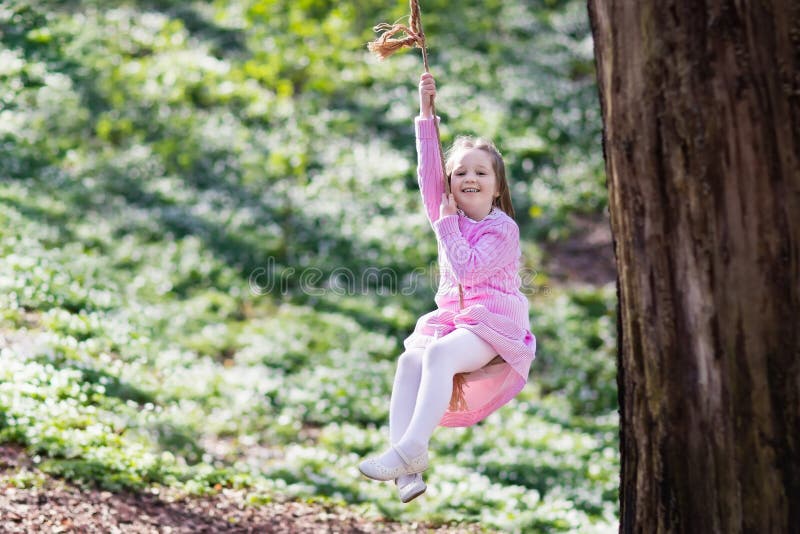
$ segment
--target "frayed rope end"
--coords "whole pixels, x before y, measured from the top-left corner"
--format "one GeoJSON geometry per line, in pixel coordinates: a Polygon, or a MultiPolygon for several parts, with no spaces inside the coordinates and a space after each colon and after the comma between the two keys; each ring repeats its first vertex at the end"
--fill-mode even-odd
{"type": "Polygon", "coordinates": [[[403,48],[417,46],[422,47],[424,43],[421,36],[415,33],[409,28],[401,24],[391,25],[384,23],[378,25],[373,29],[377,32],[384,31],[376,40],[367,43],[367,48],[381,60],[386,58],[403,48]],[[394,35],[401,32],[405,33],[407,36],[401,39],[394,38],[394,35]]]}

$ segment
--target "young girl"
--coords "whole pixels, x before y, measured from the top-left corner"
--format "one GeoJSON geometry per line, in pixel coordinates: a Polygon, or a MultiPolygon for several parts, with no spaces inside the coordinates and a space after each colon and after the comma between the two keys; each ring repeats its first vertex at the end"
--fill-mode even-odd
{"type": "Polygon", "coordinates": [[[405,351],[399,358],[390,401],[390,448],[379,456],[367,459],[359,464],[360,473],[375,480],[395,480],[402,500],[408,502],[426,490],[421,474],[428,466],[428,446],[430,437],[437,426],[462,427],[474,425],[511,400],[526,384],[531,364],[535,357],[536,339],[529,329],[529,303],[521,291],[519,229],[513,218],[513,210],[502,156],[491,143],[482,139],[460,137],[448,152],[445,168],[452,192],[449,196],[445,193],[439,143],[431,110],[436,91],[433,76],[426,72],[419,78],[420,114],[415,120],[419,184],[427,216],[437,237],[440,280],[435,300],[437,309],[420,317],[412,334],[404,340],[405,351]],[[454,377],[461,380],[454,395],[454,377]]]}

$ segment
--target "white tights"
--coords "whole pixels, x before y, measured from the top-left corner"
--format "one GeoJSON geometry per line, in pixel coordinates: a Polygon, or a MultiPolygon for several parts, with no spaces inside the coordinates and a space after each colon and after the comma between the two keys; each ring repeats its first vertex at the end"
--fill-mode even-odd
{"type": "MultiPolygon", "coordinates": [[[[470,331],[458,328],[449,334],[432,342],[425,348],[411,348],[399,357],[390,401],[390,442],[412,457],[417,456],[427,450],[430,438],[448,407],[452,393],[454,374],[480,369],[498,354],[486,341],[470,331]]],[[[383,463],[390,466],[400,465],[401,460],[391,448],[380,457],[383,463]]],[[[397,482],[402,485],[409,477],[402,477],[397,482]]]]}

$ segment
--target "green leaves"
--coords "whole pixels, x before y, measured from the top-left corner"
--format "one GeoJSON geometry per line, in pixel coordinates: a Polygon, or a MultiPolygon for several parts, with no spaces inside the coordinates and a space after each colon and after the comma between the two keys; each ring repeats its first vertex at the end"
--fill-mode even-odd
{"type": "MultiPolygon", "coordinates": [[[[613,293],[606,288],[536,294],[532,301],[532,329],[540,345],[530,382],[518,398],[475,428],[437,430],[426,497],[413,508],[398,504],[391,485],[376,485],[352,474],[360,457],[387,446],[389,398],[395,362],[416,319],[434,306],[436,243],[422,212],[416,183],[412,125],[421,60],[413,50],[379,64],[365,49],[375,23],[407,15],[407,3],[243,0],[206,3],[85,2],[69,8],[45,2],[10,2],[0,13],[0,314],[4,324],[0,386],[0,440],[23,443],[43,471],[112,489],[169,485],[200,495],[224,487],[247,487],[255,504],[277,494],[350,503],[392,518],[479,522],[503,530],[601,531],[616,523],[616,460],[613,293]],[[259,268],[274,281],[268,291],[253,282],[259,268]]],[[[446,144],[459,132],[492,136],[505,156],[529,267],[540,261],[537,242],[566,235],[569,212],[604,210],[599,128],[588,27],[582,2],[429,2],[422,8],[446,144]]],[[[16,485],[35,485],[39,475],[20,473],[16,485]]]]}

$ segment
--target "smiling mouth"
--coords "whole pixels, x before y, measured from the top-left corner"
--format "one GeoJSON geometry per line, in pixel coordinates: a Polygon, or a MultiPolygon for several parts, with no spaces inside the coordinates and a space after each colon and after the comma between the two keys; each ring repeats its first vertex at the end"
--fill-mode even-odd
{"type": "Polygon", "coordinates": [[[475,188],[465,188],[467,189],[462,189],[462,192],[467,193],[475,193],[479,192],[479,189],[475,188]]]}

